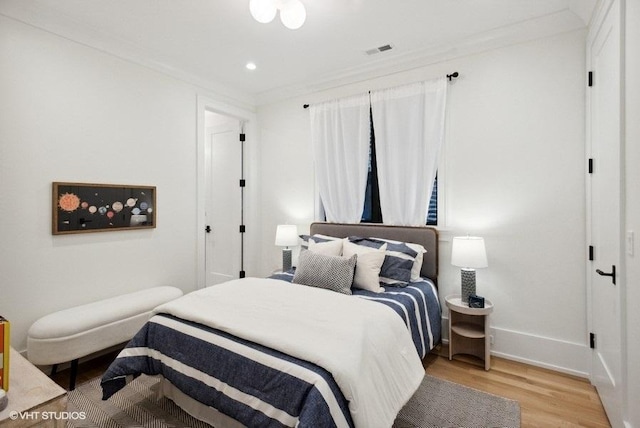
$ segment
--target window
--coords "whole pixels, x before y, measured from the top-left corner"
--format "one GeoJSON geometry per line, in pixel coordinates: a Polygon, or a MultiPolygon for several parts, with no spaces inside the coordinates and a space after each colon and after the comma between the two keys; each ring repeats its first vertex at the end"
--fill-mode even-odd
{"type": "MultiPolygon", "coordinates": [[[[371,223],[381,223],[383,222],[380,204],[378,184],[377,167],[375,145],[375,135],[371,110],[370,111],[370,143],[368,175],[365,197],[364,209],[361,221],[371,223]]],[[[437,225],[438,215],[438,180],[437,174],[433,184],[433,189],[429,205],[428,214],[424,224],[431,225],[437,225]]]]}
{"type": "Polygon", "coordinates": [[[426,225],[438,225],[438,177],[436,172],[436,176],[434,180],[432,192],[429,204],[428,215],[427,214],[426,225]]]}
{"type": "Polygon", "coordinates": [[[367,184],[366,188],[364,208],[362,219],[363,222],[378,223],[382,223],[382,215],[380,206],[378,182],[377,169],[377,164],[375,148],[375,135],[373,126],[373,122],[370,109],[370,146],[367,184]]]}

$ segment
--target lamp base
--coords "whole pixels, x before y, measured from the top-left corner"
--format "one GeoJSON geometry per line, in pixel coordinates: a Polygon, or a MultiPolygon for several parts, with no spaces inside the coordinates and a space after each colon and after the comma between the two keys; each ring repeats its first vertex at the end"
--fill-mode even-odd
{"type": "Polygon", "coordinates": [[[468,304],[469,300],[469,296],[476,293],[476,273],[474,269],[461,269],[461,298],[462,302],[468,304]]]}
{"type": "Polygon", "coordinates": [[[292,266],[292,250],[288,248],[282,250],[282,259],[283,263],[282,272],[286,272],[290,270],[292,266]]]}

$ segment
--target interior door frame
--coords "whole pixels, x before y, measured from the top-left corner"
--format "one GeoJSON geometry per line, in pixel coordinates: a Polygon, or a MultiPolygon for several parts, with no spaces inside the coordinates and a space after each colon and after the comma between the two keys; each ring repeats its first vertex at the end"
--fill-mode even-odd
{"type": "MultiPolygon", "coordinates": [[[[206,129],[205,112],[208,111],[232,117],[239,120],[241,124],[241,128],[246,135],[244,159],[244,178],[252,174],[252,156],[248,154],[250,145],[255,145],[257,132],[256,125],[256,114],[252,111],[215,100],[198,94],[196,103],[197,109],[196,128],[197,132],[196,163],[196,230],[197,260],[196,264],[197,274],[197,288],[205,288],[206,282],[205,222],[206,197],[205,174],[205,157],[206,129]]],[[[250,228],[247,228],[246,239],[248,234],[255,235],[257,231],[250,232],[250,228]]],[[[246,212],[247,196],[246,194],[243,203],[246,212]]],[[[251,226],[257,229],[257,221],[251,226]]],[[[244,223],[250,223],[246,217],[244,223]]],[[[243,247],[247,248],[246,242],[243,247]]],[[[245,262],[247,257],[245,253],[245,262]]]]}
{"type": "MultiPolygon", "coordinates": [[[[586,41],[586,62],[587,72],[593,70],[594,60],[592,54],[592,49],[594,42],[602,29],[609,12],[613,6],[620,8],[620,65],[620,125],[619,135],[620,153],[619,157],[620,185],[620,207],[619,220],[620,228],[618,232],[619,252],[617,284],[620,301],[620,312],[618,321],[620,326],[620,359],[621,380],[620,391],[621,407],[622,415],[608,415],[612,424],[621,426],[628,411],[628,403],[626,379],[627,368],[626,349],[626,307],[625,303],[626,289],[626,268],[624,231],[625,227],[625,203],[624,196],[625,192],[624,179],[625,175],[624,162],[624,149],[625,145],[624,130],[625,109],[624,104],[624,36],[624,0],[602,0],[594,13],[586,41]]],[[[589,333],[594,331],[593,308],[593,278],[597,265],[589,260],[586,265],[587,309],[587,325],[589,333]]],[[[587,87],[586,98],[586,113],[585,117],[586,131],[586,153],[585,166],[593,157],[592,110],[592,100],[591,91],[587,87]]],[[[593,194],[591,178],[587,177],[586,182],[586,237],[589,244],[593,243],[593,226],[592,203],[593,194]]],[[[594,382],[593,357],[591,359],[590,381],[594,382]]],[[[593,77],[594,85],[597,85],[597,73],[593,77]]],[[[597,172],[597,158],[593,169],[597,172]]],[[[592,348],[591,355],[596,350],[592,348]]]]}

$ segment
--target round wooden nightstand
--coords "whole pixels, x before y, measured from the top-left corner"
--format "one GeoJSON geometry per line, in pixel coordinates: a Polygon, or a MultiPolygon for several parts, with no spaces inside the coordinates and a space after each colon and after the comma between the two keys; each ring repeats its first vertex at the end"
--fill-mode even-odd
{"type": "Polygon", "coordinates": [[[484,360],[485,371],[490,369],[490,343],[489,316],[493,310],[493,304],[487,299],[485,299],[485,308],[470,308],[467,304],[462,302],[460,295],[451,295],[444,298],[449,311],[449,359],[451,360],[454,354],[467,354],[472,355],[484,360]]]}

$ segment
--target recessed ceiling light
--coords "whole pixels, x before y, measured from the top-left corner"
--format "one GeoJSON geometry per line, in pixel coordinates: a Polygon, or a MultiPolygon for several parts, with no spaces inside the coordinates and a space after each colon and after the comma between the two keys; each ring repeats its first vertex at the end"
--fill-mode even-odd
{"type": "Polygon", "coordinates": [[[256,70],[257,67],[255,63],[251,62],[249,62],[246,64],[246,68],[249,70],[256,70]]]}

